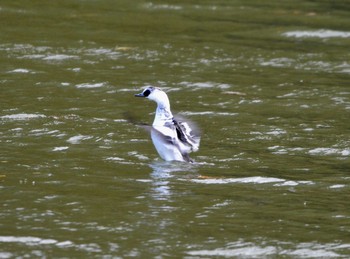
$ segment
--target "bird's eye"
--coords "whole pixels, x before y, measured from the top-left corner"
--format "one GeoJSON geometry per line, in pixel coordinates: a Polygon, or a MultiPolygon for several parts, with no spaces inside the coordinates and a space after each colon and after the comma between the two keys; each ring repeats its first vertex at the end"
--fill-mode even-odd
{"type": "Polygon", "coordinates": [[[143,94],[145,97],[149,96],[150,92],[151,94],[150,89],[149,91],[148,89],[144,91],[143,94]]]}

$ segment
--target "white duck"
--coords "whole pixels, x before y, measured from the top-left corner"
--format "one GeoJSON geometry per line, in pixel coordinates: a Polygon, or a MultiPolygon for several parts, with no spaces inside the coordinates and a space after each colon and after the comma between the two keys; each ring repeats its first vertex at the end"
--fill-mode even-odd
{"type": "Polygon", "coordinates": [[[172,160],[181,161],[192,162],[189,156],[190,152],[199,150],[200,138],[199,132],[194,124],[189,121],[180,121],[174,118],[170,109],[170,105],[168,97],[166,93],[160,89],[155,87],[147,87],[141,94],[135,94],[136,97],[144,97],[154,101],[157,103],[157,107],[154,121],[150,130],[151,132],[151,137],[154,145],[161,158],[167,161],[174,161],[172,160]]]}

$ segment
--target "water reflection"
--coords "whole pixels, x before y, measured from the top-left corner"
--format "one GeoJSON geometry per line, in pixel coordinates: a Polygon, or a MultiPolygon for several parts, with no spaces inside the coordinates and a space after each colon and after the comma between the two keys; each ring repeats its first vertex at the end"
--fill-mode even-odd
{"type": "Polygon", "coordinates": [[[174,162],[162,161],[158,160],[153,162],[149,165],[152,170],[151,174],[152,182],[153,198],[157,200],[164,200],[169,199],[172,195],[172,191],[170,185],[171,181],[174,177],[178,178],[183,177],[183,173],[186,173],[187,177],[196,173],[199,168],[194,164],[179,162],[174,162]]]}

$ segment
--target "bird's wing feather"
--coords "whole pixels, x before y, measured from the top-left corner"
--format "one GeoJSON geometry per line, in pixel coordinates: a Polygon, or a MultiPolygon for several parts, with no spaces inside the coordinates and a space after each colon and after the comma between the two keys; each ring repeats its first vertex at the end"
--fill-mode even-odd
{"type": "Polygon", "coordinates": [[[157,136],[159,140],[163,142],[165,144],[169,144],[176,145],[176,141],[175,140],[172,136],[166,135],[161,132],[155,128],[153,127],[152,126],[150,130],[153,132],[151,133],[153,133],[157,136]]]}
{"type": "Polygon", "coordinates": [[[200,139],[200,133],[197,126],[192,122],[189,120],[177,116],[177,117],[173,119],[173,123],[175,127],[179,140],[184,144],[191,147],[191,151],[196,151],[199,149],[200,139]]]}

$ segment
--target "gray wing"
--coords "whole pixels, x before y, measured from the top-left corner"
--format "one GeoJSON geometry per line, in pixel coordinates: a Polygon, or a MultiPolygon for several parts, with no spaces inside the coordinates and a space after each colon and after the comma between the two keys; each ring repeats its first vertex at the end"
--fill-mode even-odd
{"type": "MultiPolygon", "coordinates": [[[[155,133],[158,139],[164,143],[165,144],[176,144],[174,139],[170,136],[165,135],[160,132],[150,125],[139,121],[131,114],[129,112],[125,112],[124,114],[124,118],[129,122],[135,125],[136,126],[141,128],[145,130],[150,133],[155,133]]],[[[169,124],[168,127],[173,128],[174,126],[173,124],[169,124]]]]}
{"type": "Polygon", "coordinates": [[[175,139],[170,136],[162,134],[162,133],[153,127],[151,126],[149,126],[149,128],[145,129],[155,134],[160,141],[164,144],[166,144],[177,145],[175,139]]]}
{"type": "Polygon", "coordinates": [[[200,132],[196,124],[193,122],[189,120],[179,116],[176,116],[173,120],[174,125],[176,129],[177,135],[179,139],[184,145],[189,146],[191,151],[195,152],[199,149],[200,141],[200,132]]]}

